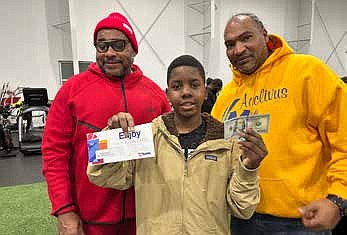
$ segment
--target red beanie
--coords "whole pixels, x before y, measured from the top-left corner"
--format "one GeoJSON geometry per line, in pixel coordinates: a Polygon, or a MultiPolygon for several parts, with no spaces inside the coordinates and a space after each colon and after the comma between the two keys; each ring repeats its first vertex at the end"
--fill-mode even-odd
{"type": "Polygon", "coordinates": [[[130,42],[137,55],[138,51],[138,46],[136,38],[132,27],[126,18],[126,17],[119,13],[111,13],[109,16],[103,19],[97,24],[95,29],[94,32],[94,43],[96,40],[98,31],[105,28],[110,29],[116,29],[121,31],[126,35],[130,42]]]}

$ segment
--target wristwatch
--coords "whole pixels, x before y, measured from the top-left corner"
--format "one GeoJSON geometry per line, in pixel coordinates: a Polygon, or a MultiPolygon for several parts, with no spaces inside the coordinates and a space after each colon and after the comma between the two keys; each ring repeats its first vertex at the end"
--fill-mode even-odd
{"type": "Polygon", "coordinates": [[[336,205],[337,205],[340,211],[340,215],[343,216],[347,216],[347,200],[344,199],[336,195],[330,194],[326,197],[326,198],[332,202],[336,205]]]}

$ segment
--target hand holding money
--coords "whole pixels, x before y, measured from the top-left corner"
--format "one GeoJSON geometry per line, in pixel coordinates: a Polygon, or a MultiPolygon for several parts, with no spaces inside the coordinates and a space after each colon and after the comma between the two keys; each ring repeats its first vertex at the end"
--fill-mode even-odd
{"type": "Polygon", "coordinates": [[[260,134],[264,133],[268,133],[269,127],[270,116],[269,114],[265,114],[263,115],[257,115],[241,117],[231,119],[224,122],[224,139],[228,139],[234,136],[239,137],[240,137],[240,133],[244,132],[246,128],[251,128],[255,131],[260,134]]]}
{"type": "Polygon", "coordinates": [[[254,169],[258,167],[260,163],[268,153],[266,147],[262,138],[260,134],[268,132],[269,128],[269,124],[270,114],[265,114],[263,115],[256,115],[236,118],[228,120],[224,122],[224,138],[229,140],[232,136],[238,138],[241,151],[242,149],[242,161],[245,166],[250,169],[254,169]]]}
{"type": "Polygon", "coordinates": [[[246,130],[245,131],[240,133],[240,137],[244,138],[243,139],[242,141],[239,141],[240,148],[242,152],[242,161],[245,166],[249,169],[253,169],[257,168],[268,153],[267,149],[263,140],[260,134],[255,131],[251,128],[246,128],[246,130]]]}

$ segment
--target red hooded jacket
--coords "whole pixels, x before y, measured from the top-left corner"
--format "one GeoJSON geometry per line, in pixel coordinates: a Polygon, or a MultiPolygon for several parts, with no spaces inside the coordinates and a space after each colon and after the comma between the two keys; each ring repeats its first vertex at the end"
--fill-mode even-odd
{"type": "Polygon", "coordinates": [[[59,90],[49,111],[42,144],[43,172],[47,182],[49,195],[52,205],[52,214],[56,215],[63,212],[76,211],[84,223],[118,223],[124,219],[135,218],[135,205],[133,188],[124,191],[102,188],[90,183],[86,174],[88,160],[86,134],[100,130],[106,126],[108,118],[117,113],[128,111],[133,117],[136,125],[150,122],[156,117],[170,110],[170,106],[164,92],[151,80],[144,75],[138,66],[132,65],[133,72],[122,80],[107,78],[95,63],[91,63],[87,71],[71,77],[59,90]]]}

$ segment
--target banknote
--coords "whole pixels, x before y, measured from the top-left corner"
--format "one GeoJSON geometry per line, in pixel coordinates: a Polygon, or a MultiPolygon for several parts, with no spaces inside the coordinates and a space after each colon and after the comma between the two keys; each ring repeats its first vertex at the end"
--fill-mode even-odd
{"type": "Polygon", "coordinates": [[[240,135],[239,133],[244,131],[247,128],[251,128],[257,132],[261,134],[263,133],[267,133],[269,130],[270,119],[270,115],[269,114],[266,114],[262,115],[255,115],[243,117],[234,118],[226,121],[224,123],[224,138],[227,139],[231,138],[233,136],[239,137],[240,135]]]}

